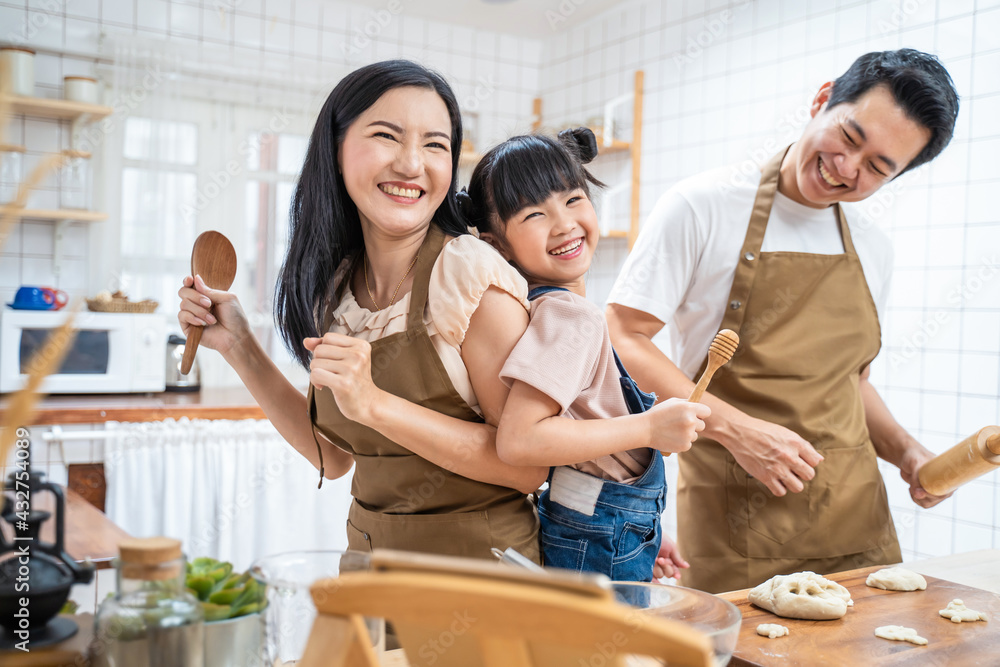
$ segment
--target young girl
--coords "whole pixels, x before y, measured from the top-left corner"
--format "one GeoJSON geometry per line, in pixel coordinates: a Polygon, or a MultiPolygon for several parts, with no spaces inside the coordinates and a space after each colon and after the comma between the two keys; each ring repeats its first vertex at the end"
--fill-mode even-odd
{"type": "MultiPolygon", "coordinates": [[[[544,563],[549,566],[603,573],[616,580],[650,581],[661,544],[660,516],[666,503],[662,452],[687,451],[711,412],[706,406],[673,399],[651,408],[656,397],[639,391],[614,353],[602,311],[585,299],[585,278],[599,237],[598,221],[589,196],[588,182],[602,185],[582,167],[598,153],[593,132],[581,128],[561,133],[559,140],[537,135],[513,137],[485,155],[473,173],[467,195],[459,193],[463,210],[480,231],[529,281],[530,324],[504,365],[500,377],[512,387],[498,426],[497,448],[500,458],[509,464],[552,466],[548,486],[538,501],[544,563]]],[[[686,566],[666,540],[659,569],[670,576],[675,566],[686,566]]]]}

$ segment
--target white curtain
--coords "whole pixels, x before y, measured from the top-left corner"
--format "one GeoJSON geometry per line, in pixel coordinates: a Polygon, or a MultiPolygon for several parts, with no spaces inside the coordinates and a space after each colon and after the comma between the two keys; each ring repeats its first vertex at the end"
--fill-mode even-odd
{"type": "Polygon", "coordinates": [[[350,499],[350,473],[337,480],[326,480],[318,490],[319,472],[283,440],[268,420],[183,420],[137,423],[108,422],[106,426],[110,431],[105,448],[107,491],[106,511],[111,520],[135,537],[166,536],[180,539],[188,559],[205,556],[231,561],[238,570],[245,570],[258,557],[293,550],[346,549],[346,522],[350,499]]]}

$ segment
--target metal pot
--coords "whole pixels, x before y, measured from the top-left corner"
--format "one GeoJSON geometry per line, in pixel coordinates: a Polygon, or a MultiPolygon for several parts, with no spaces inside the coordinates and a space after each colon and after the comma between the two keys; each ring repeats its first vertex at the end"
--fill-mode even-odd
{"type": "Polygon", "coordinates": [[[197,358],[193,362],[192,368],[188,374],[181,373],[181,363],[186,343],[186,339],[178,335],[174,334],[169,336],[166,353],[166,362],[165,385],[166,391],[200,391],[200,373],[197,358]]]}

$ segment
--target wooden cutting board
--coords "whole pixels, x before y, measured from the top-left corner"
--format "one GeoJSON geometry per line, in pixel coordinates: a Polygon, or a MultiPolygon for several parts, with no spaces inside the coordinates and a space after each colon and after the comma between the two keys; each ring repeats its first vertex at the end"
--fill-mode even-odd
{"type": "Polygon", "coordinates": [[[730,667],[809,667],[859,665],[960,665],[964,667],[979,665],[994,667],[1000,663],[1000,595],[983,590],[927,576],[927,591],[893,592],[868,587],[865,583],[867,576],[882,567],[869,567],[826,576],[849,589],[854,602],[843,619],[828,621],[810,621],[782,618],[752,605],[746,599],[747,590],[718,595],[737,605],[743,616],[742,628],[730,667]],[[954,623],[937,613],[955,598],[963,600],[969,608],[986,613],[990,620],[986,622],[954,623]],[[874,628],[885,625],[900,625],[916,629],[929,643],[925,646],[881,639],[874,636],[874,628]],[[756,627],[762,623],[777,623],[789,628],[789,636],[773,639],[756,635],[756,627]]]}

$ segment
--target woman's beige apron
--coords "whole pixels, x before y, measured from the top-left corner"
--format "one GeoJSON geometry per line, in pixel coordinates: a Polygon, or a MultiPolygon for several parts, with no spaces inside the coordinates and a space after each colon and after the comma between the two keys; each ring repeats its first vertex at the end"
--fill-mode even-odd
{"type": "MultiPolygon", "coordinates": [[[[538,522],[533,503],[525,494],[510,488],[479,482],[450,472],[405,449],[405,443],[395,443],[374,430],[344,418],[330,390],[309,388],[310,414],[314,427],[338,446],[353,455],[355,462],[351,505],[347,527],[349,547],[356,550],[387,548],[469,557],[492,558],[490,549],[513,547],[532,560],[539,561],[538,522]]],[[[446,238],[433,223],[422,245],[416,265],[406,330],[372,342],[372,379],[378,387],[410,401],[449,416],[468,421],[483,422],[455,390],[427,332],[423,319],[431,271],[446,238]]],[[[454,449],[455,466],[472,453],[454,449]]]]}
{"type": "Polygon", "coordinates": [[[809,442],[825,457],[802,492],[775,497],[762,483],[750,477],[727,450],[714,441],[702,438],[679,457],[678,506],[679,546],[692,567],[683,573],[682,584],[716,593],[753,586],[777,574],[806,570],[827,573],[902,560],[876,455],[868,433],[859,385],[859,374],[878,354],[881,336],[877,313],[841,207],[836,207],[845,253],[837,255],[760,251],[778,182],[779,169],[787,148],[765,165],[721,326],[738,332],[742,343],[732,361],[715,375],[710,390],[714,395],[754,417],[789,428],[809,442]]]}

